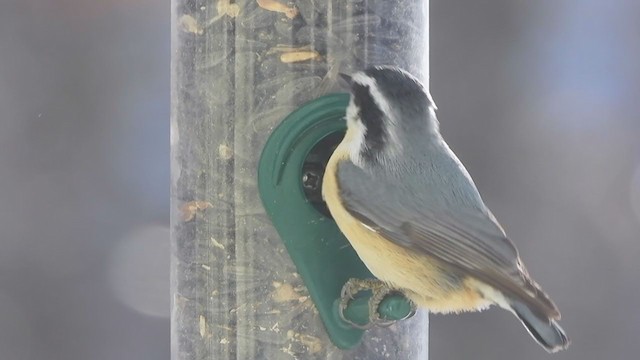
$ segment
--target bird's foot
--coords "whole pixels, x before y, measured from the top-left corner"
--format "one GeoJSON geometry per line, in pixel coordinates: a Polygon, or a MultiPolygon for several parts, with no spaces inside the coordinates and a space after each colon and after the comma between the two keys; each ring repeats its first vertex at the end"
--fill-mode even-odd
{"type": "MultiPolygon", "coordinates": [[[[340,315],[341,319],[356,328],[364,330],[370,329],[376,326],[385,327],[392,325],[396,320],[383,319],[378,310],[381,303],[388,295],[401,292],[388,286],[386,283],[376,279],[362,279],[350,278],[342,288],[340,304],[340,315]],[[369,312],[369,322],[365,324],[361,324],[355,323],[344,316],[344,313],[350,301],[354,299],[357,294],[363,291],[371,291],[372,294],[368,302],[369,312]]],[[[416,310],[416,305],[411,302],[412,310],[403,320],[409,318],[415,314],[416,310]]]]}

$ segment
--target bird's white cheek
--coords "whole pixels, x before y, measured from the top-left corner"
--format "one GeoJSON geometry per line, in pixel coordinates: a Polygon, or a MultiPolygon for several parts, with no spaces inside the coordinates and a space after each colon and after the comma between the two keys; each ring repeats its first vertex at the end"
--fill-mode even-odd
{"type": "Polygon", "coordinates": [[[351,141],[349,145],[349,152],[351,160],[353,163],[359,166],[361,165],[362,152],[365,142],[365,135],[366,129],[363,124],[359,121],[354,121],[354,125],[350,126],[348,130],[351,134],[351,141]]]}
{"type": "Polygon", "coordinates": [[[361,164],[361,157],[362,149],[365,143],[365,138],[366,128],[362,122],[358,117],[358,110],[354,103],[352,98],[346,110],[346,118],[348,130],[345,139],[345,144],[348,148],[349,157],[352,162],[358,165],[361,164]]]}
{"type": "Polygon", "coordinates": [[[345,116],[347,123],[348,127],[352,127],[356,121],[358,115],[358,111],[354,103],[353,97],[351,97],[348,105],[346,109],[346,113],[345,116]]]}

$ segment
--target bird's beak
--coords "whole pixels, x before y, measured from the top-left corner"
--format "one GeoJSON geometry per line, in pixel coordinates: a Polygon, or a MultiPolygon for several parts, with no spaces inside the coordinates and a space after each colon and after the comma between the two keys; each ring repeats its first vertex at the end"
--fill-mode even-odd
{"type": "Polygon", "coordinates": [[[338,74],[340,77],[348,86],[350,88],[352,84],[352,77],[348,75],[343,73],[340,73],[338,74]]]}

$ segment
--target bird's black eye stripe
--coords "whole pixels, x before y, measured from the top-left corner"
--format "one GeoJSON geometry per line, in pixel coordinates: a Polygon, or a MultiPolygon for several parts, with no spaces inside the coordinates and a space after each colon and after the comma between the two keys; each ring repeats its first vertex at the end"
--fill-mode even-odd
{"type": "Polygon", "coordinates": [[[359,117],[366,129],[365,140],[366,148],[362,156],[372,156],[383,149],[387,136],[384,125],[384,114],[371,95],[369,87],[356,83],[352,83],[352,90],[355,104],[359,110],[359,117]]]}

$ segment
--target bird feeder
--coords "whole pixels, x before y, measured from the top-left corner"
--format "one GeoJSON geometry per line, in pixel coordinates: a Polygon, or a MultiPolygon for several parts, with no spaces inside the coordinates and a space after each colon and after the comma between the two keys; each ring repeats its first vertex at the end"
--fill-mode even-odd
{"type": "MultiPolygon", "coordinates": [[[[342,323],[335,310],[341,287],[349,277],[372,277],[336,226],[323,203],[320,190],[325,164],[346,130],[343,118],[348,98],[338,85],[338,73],[351,73],[372,65],[398,65],[428,81],[428,1],[332,1],[199,1],[173,0],[172,118],[171,123],[172,171],[172,358],[176,360],[217,359],[427,359],[427,316],[423,312],[386,328],[375,328],[364,332],[342,323]]],[[[399,295],[385,300],[379,310],[386,318],[401,318],[409,310],[407,301],[399,295]]],[[[366,322],[367,303],[360,299],[353,302],[345,315],[357,322],[366,322]]]]}

